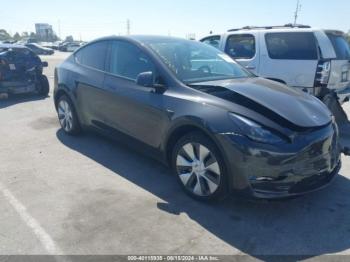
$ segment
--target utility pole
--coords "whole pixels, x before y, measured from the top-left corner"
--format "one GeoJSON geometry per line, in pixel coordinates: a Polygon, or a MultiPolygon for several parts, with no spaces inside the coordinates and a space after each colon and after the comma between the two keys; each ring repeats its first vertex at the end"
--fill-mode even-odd
{"type": "Polygon", "coordinates": [[[126,31],[127,35],[130,35],[130,21],[131,20],[127,19],[126,24],[126,31]]]}
{"type": "Polygon", "coordinates": [[[300,10],[301,12],[301,7],[300,0],[297,0],[297,4],[294,16],[294,27],[297,23],[297,21],[300,10]]]}

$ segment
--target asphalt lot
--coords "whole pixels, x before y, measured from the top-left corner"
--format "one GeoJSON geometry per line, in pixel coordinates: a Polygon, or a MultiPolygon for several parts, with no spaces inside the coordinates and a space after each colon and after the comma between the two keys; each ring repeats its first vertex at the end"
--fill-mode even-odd
{"type": "MultiPolygon", "coordinates": [[[[34,96],[22,96],[0,102],[0,255],[23,254],[244,254],[260,259],[262,255],[304,255],[310,259],[327,254],[350,254],[350,157],[343,157],[343,167],[339,176],[329,188],[294,200],[269,202],[265,201],[254,202],[232,198],[215,205],[202,204],[191,199],[182,192],[175,179],[166,168],[156,162],[125,147],[93,134],[86,134],[80,137],[69,137],[60,130],[53,104],[52,97],[41,99],[34,96]]],[[[42,57],[50,65],[45,72],[53,86],[53,67],[65,58],[67,53],[58,53],[51,57],[42,57]]],[[[345,105],[346,110],[350,115],[350,105],[345,105]]],[[[349,142],[344,136],[344,143],[349,142]]]]}

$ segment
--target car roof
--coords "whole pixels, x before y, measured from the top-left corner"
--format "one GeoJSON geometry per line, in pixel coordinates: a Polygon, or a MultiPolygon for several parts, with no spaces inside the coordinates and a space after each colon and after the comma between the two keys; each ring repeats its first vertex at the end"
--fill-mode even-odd
{"type": "Polygon", "coordinates": [[[262,32],[267,33],[272,32],[276,33],[289,32],[313,32],[318,31],[321,29],[311,28],[273,28],[271,29],[257,28],[255,29],[242,29],[231,31],[226,32],[225,34],[245,34],[262,32]]]}
{"type": "Polygon", "coordinates": [[[222,35],[242,34],[257,33],[261,32],[266,33],[272,32],[274,33],[278,33],[299,32],[312,32],[323,31],[328,33],[332,33],[343,34],[343,32],[338,30],[327,30],[319,28],[311,27],[286,27],[280,26],[282,27],[247,27],[236,29],[232,29],[222,34],[216,34],[214,33],[210,35],[208,35],[200,39],[203,39],[211,36],[222,35]]]}
{"type": "Polygon", "coordinates": [[[134,35],[118,36],[112,35],[114,36],[110,36],[99,38],[90,42],[91,43],[99,41],[108,40],[122,40],[122,39],[134,41],[138,42],[143,43],[153,40],[157,40],[161,41],[168,40],[177,40],[186,41],[190,41],[192,40],[187,40],[183,38],[166,36],[150,35],[134,35]]]}
{"type": "Polygon", "coordinates": [[[26,49],[28,48],[22,45],[10,44],[0,44],[0,48],[7,49],[15,48],[18,49],[26,49]]]}

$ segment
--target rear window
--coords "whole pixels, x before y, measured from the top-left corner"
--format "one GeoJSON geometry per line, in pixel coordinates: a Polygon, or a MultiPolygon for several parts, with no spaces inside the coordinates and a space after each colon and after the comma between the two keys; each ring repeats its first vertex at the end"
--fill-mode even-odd
{"type": "Polygon", "coordinates": [[[341,35],[339,35],[328,33],[327,35],[330,40],[331,40],[333,47],[335,50],[337,57],[337,59],[344,60],[349,60],[350,58],[350,48],[348,43],[345,38],[341,35]]]}
{"type": "Polygon", "coordinates": [[[318,60],[318,55],[317,46],[314,34],[306,32],[292,32],[288,33],[266,33],[265,38],[269,56],[272,59],[301,60],[318,60]]]}

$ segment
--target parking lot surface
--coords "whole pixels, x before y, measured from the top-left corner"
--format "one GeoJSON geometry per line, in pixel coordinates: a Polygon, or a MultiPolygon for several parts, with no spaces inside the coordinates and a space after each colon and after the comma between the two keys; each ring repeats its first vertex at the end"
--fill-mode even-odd
{"type": "MultiPolygon", "coordinates": [[[[60,130],[53,103],[52,94],[54,67],[69,54],[57,52],[54,56],[41,57],[50,64],[45,73],[50,81],[51,88],[50,97],[43,99],[33,96],[20,96],[0,102],[0,255],[21,254],[222,254],[246,254],[258,259],[264,255],[303,255],[312,258],[328,254],[350,254],[350,158],[343,157],[343,166],[339,175],[332,185],[325,189],[294,200],[282,201],[249,201],[232,197],[219,204],[205,204],[194,201],[185,195],[168,169],[157,162],[116,143],[96,135],[87,133],[80,137],[69,137],[60,130]]],[[[345,134],[342,141],[348,144],[348,138],[345,134]]],[[[350,106],[346,104],[345,109],[350,115],[350,106]]]]}

